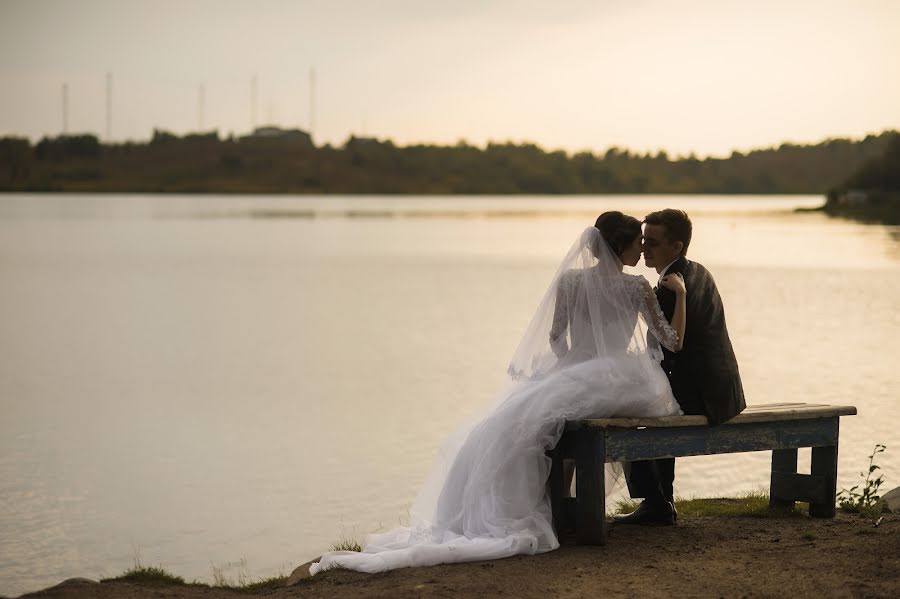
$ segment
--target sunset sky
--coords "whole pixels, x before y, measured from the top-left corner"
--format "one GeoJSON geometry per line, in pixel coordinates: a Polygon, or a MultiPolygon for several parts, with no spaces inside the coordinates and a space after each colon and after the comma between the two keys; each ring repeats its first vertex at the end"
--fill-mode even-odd
{"type": "Polygon", "coordinates": [[[480,0],[262,1],[0,0],[0,135],[40,136],[62,132],[62,84],[69,86],[69,132],[105,133],[105,77],[113,73],[112,140],[147,139],[155,126],[181,134],[199,128],[198,89],[204,87],[203,128],[245,134],[251,127],[251,78],[258,76],[257,123],[309,128],[309,70],[317,70],[315,142],[341,144],[351,134],[386,137],[402,144],[528,140],[547,148],[600,151],[614,144],[640,151],[664,149],[673,154],[727,155],[731,150],[776,145],[783,141],[816,142],[829,136],[858,137],[900,125],[900,2],[890,0],[814,1],[645,0],[545,1],[480,0]]]}

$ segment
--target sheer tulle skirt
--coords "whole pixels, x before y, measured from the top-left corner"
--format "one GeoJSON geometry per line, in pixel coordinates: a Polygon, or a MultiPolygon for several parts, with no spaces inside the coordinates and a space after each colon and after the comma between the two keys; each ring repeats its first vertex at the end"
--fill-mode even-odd
{"type": "Polygon", "coordinates": [[[450,436],[440,449],[432,470],[412,507],[410,526],[368,536],[363,552],[329,552],[310,568],[312,573],[337,566],[369,573],[407,567],[501,558],[517,554],[532,554],[556,549],[559,545],[554,529],[546,486],[551,464],[544,452],[557,444],[567,419],[637,416],[653,417],[680,413],[662,370],[645,355],[622,356],[592,359],[561,370],[542,380],[521,382],[508,388],[485,417],[450,436]]]}

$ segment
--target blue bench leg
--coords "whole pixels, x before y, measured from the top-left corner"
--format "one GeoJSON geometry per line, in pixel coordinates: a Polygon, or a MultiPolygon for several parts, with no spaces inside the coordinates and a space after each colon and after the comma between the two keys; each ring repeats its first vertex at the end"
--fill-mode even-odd
{"type": "Polygon", "coordinates": [[[794,507],[795,498],[785,482],[784,474],[797,474],[798,450],[794,449],[777,449],[772,451],[772,458],[770,488],[770,499],[769,503],[770,509],[778,509],[789,510],[794,507]]]}
{"type": "Polygon", "coordinates": [[[812,447],[811,470],[811,475],[821,477],[824,482],[824,496],[818,501],[810,501],[809,510],[810,515],[817,517],[834,518],[836,511],[836,488],[838,453],[838,448],[836,443],[834,446],[812,447]]]}
{"type": "Polygon", "coordinates": [[[576,534],[578,544],[595,545],[605,545],[607,538],[606,523],[605,486],[606,438],[604,430],[583,429],[576,432],[575,447],[576,477],[576,534]]]}
{"type": "Polygon", "coordinates": [[[559,449],[558,447],[546,452],[551,461],[551,468],[550,475],[547,482],[548,493],[550,497],[553,523],[558,538],[564,527],[563,514],[563,484],[564,478],[563,463],[559,449]]]}

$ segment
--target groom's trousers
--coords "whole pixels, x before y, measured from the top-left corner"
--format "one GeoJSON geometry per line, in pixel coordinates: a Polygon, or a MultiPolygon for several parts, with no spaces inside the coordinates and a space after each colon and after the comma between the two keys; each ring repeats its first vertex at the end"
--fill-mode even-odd
{"type": "MultiPolygon", "coordinates": [[[[662,459],[625,462],[624,469],[629,493],[632,498],[643,498],[652,504],[657,505],[666,502],[674,502],[673,486],[675,475],[675,458],[660,458],[662,459]]],[[[685,414],[704,414],[704,410],[698,401],[691,403],[684,401],[678,401],[685,414]]]]}
{"type": "Polygon", "coordinates": [[[674,495],[673,490],[675,463],[674,457],[652,460],[645,460],[625,463],[625,470],[629,493],[632,498],[643,498],[652,504],[660,504],[666,502],[672,502],[674,495]]]}

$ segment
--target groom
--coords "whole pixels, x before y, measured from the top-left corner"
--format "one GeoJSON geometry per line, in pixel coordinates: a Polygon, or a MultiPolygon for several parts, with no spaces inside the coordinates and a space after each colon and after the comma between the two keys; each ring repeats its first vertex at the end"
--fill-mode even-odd
{"type": "MultiPolygon", "coordinates": [[[[746,406],[738,367],[726,327],[723,304],[712,276],[703,266],[685,258],[691,238],[692,224],[686,213],[680,210],[666,209],[646,215],[643,244],[645,264],[656,269],[660,276],[677,273],[682,274],[687,289],[686,304],[686,327],[682,350],[676,354],[662,347],[664,357],[661,364],[670,382],[674,396],[686,415],[706,415],[710,426],[717,425],[739,414],[746,406]]],[[[626,476],[630,497],[645,499],[633,513],[614,517],[615,522],[630,524],[674,525],[677,517],[673,501],[674,458],[631,462],[626,465],[626,476]]],[[[657,284],[656,294],[664,315],[671,321],[675,305],[675,293],[657,284]]]]}

